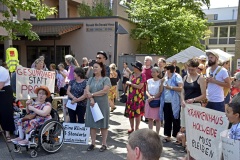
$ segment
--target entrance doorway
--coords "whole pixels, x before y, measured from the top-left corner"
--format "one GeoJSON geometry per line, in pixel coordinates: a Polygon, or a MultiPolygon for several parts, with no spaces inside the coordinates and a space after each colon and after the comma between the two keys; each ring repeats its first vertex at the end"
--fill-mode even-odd
{"type": "Polygon", "coordinates": [[[55,54],[54,50],[54,46],[27,46],[27,67],[29,67],[30,68],[33,62],[40,56],[44,56],[45,58],[45,63],[48,69],[51,63],[53,63],[57,65],[60,63],[64,63],[64,56],[68,54],[70,54],[70,46],[56,46],[56,55],[55,54]],[[55,55],[56,56],[56,60],[55,57],[55,55]]]}

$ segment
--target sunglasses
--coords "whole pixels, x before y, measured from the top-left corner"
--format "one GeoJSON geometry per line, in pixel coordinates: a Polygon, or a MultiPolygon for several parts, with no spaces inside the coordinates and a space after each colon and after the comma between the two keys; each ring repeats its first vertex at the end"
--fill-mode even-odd
{"type": "Polygon", "coordinates": [[[103,59],[100,57],[96,57],[96,59],[103,59]]]}
{"type": "Polygon", "coordinates": [[[203,69],[199,68],[198,68],[201,72],[203,69]]]}

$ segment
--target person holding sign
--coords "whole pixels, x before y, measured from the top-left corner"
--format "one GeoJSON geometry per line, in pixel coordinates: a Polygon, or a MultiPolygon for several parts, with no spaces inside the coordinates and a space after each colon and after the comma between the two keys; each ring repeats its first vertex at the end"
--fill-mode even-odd
{"type": "Polygon", "coordinates": [[[176,137],[178,132],[180,129],[180,93],[182,89],[183,84],[181,76],[179,74],[175,73],[175,67],[172,65],[168,65],[166,66],[167,72],[167,76],[164,77],[163,88],[163,94],[161,94],[160,103],[160,118],[162,121],[164,116],[164,122],[165,120],[164,127],[164,135],[168,136],[166,137],[165,137],[163,141],[164,143],[172,141],[171,140],[171,133],[173,137],[176,137]]]}
{"type": "Polygon", "coordinates": [[[14,144],[18,144],[23,146],[28,145],[30,136],[29,134],[31,130],[32,130],[40,125],[44,124],[46,121],[51,119],[52,118],[50,114],[52,108],[51,103],[47,102],[46,101],[47,98],[51,96],[51,94],[47,86],[40,86],[34,90],[34,93],[37,94],[37,98],[35,102],[32,99],[27,101],[26,103],[27,107],[26,107],[28,115],[20,119],[19,120],[17,126],[18,124],[18,127],[19,137],[16,138],[11,140],[14,144]],[[26,135],[25,140],[24,137],[24,132],[26,135]]]}
{"type": "Polygon", "coordinates": [[[68,108],[68,111],[70,119],[70,123],[77,123],[76,115],[78,118],[78,123],[85,123],[84,116],[85,116],[86,108],[86,96],[84,93],[84,91],[86,87],[87,81],[85,78],[85,73],[83,69],[79,67],[76,67],[74,70],[74,74],[75,80],[70,81],[69,84],[67,91],[67,93],[69,101],[71,101],[72,104],[77,103],[76,109],[75,110],[68,108]]]}
{"type": "Polygon", "coordinates": [[[102,135],[102,145],[100,149],[98,150],[101,152],[105,151],[107,148],[107,139],[109,123],[109,114],[110,114],[108,98],[108,93],[111,86],[111,83],[109,77],[106,77],[106,73],[104,64],[101,62],[95,62],[93,66],[93,68],[94,76],[90,78],[89,79],[87,83],[86,92],[88,100],[87,104],[86,113],[86,127],[90,127],[90,131],[92,143],[88,148],[87,151],[91,151],[95,148],[96,132],[98,128],[100,128],[102,135]],[[95,102],[96,103],[97,103],[102,113],[104,118],[100,120],[95,122],[91,111],[90,107],[94,107],[95,102]]]}
{"type": "MultiPolygon", "coordinates": [[[[188,70],[188,74],[183,78],[184,83],[183,84],[183,89],[181,95],[181,107],[182,105],[181,112],[181,126],[180,133],[184,134],[184,136],[182,136],[182,145],[185,149],[185,110],[184,112],[186,104],[191,104],[193,103],[201,105],[200,102],[204,99],[206,98],[206,81],[204,77],[197,73],[199,64],[198,60],[193,58],[193,59],[188,60],[187,65],[188,70]]],[[[178,140],[177,143],[179,143],[178,140]]]]}
{"type": "Polygon", "coordinates": [[[227,105],[226,112],[226,116],[227,116],[230,123],[232,123],[232,125],[229,131],[229,135],[228,133],[229,138],[236,140],[240,140],[240,124],[239,126],[240,122],[240,103],[238,102],[234,102],[236,103],[231,103],[227,105]]]}

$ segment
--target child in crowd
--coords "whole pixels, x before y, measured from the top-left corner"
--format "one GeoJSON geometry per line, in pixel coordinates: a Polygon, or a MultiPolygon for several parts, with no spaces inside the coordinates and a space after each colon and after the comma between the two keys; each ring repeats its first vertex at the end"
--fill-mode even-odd
{"type": "Polygon", "coordinates": [[[237,103],[231,103],[227,105],[226,112],[226,116],[227,116],[230,123],[232,123],[232,127],[230,128],[228,136],[229,136],[229,138],[236,140],[240,140],[240,124],[239,126],[240,120],[240,103],[236,102],[237,103]]]}

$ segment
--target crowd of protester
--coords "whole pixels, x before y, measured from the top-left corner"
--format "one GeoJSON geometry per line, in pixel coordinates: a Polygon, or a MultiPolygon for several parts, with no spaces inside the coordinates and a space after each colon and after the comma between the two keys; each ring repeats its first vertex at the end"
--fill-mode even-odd
{"type": "MultiPolygon", "coordinates": [[[[65,63],[55,64],[50,64],[49,70],[55,72],[56,76],[55,91],[61,96],[68,95],[68,99],[73,103],[77,103],[76,111],[68,108],[70,123],[85,123],[87,127],[90,127],[91,145],[86,149],[89,151],[95,149],[95,144],[97,129],[100,129],[102,137],[102,145],[99,151],[102,152],[107,149],[107,142],[110,112],[114,112],[116,108],[115,102],[119,99],[118,92],[118,85],[122,85],[123,93],[127,94],[126,108],[124,114],[129,120],[129,130],[125,131],[131,135],[127,147],[130,155],[133,149],[140,149],[143,157],[150,157],[146,149],[146,153],[136,144],[141,144],[141,140],[146,141],[151,145],[155,144],[159,150],[152,159],[159,158],[161,154],[162,148],[159,135],[162,122],[165,136],[162,141],[164,143],[172,142],[172,136],[177,138],[176,144],[181,144],[183,147],[183,152],[187,152],[186,139],[186,130],[185,119],[184,111],[186,104],[193,104],[222,112],[226,112],[226,114],[232,124],[232,128],[237,134],[229,136],[240,141],[240,125],[238,125],[240,120],[240,93],[231,94],[231,87],[240,88],[240,71],[231,77],[230,70],[230,60],[224,61],[220,61],[218,54],[214,52],[207,52],[205,56],[196,57],[188,60],[181,69],[176,60],[168,64],[164,58],[159,58],[156,63],[151,56],[146,56],[144,62],[136,61],[131,63],[133,70],[130,70],[127,62],[123,62],[123,71],[118,70],[116,64],[105,65],[108,58],[107,54],[100,50],[96,55],[96,60],[89,60],[85,56],[80,65],[72,55],[65,55],[65,63]],[[97,103],[104,117],[102,120],[95,122],[92,117],[90,107],[93,107],[97,103]],[[143,115],[148,121],[149,130],[143,130],[138,131],[143,115]],[[155,123],[156,126],[155,132],[152,131],[155,123]],[[151,140],[150,136],[156,136],[151,140]],[[139,136],[140,140],[134,136],[139,136]]],[[[12,110],[10,100],[6,101],[0,101],[0,105],[5,105],[5,108],[0,107],[0,124],[6,132],[7,139],[10,139],[10,132],[14,130],[11,114],[12,110]]],[[[12,90],[16,93],[16,76],[12,76],[12,89],[10,86],[10,77],[6,68],[0,66],[0,89],[5,90],[6,94],[1,92],[0,95],[8,98],[12,94],[12,90]]],[[[49,71],[42,56],[35,60],[31,67],[40,70],[49,71]]],[[[15,142],[19,141],[24,144],[28,143],[21,134],[18,138],[11,140],[15,142]]],[[[135,154],[141,156],[140,152],[135,154]]],[[[23,126],[19,121],[19,126],[23,126]]],[[[35,92],[39,94],[39,90],[35,92]]],[[[48,92],[44,92],[46,96],[48,92]]]]}

